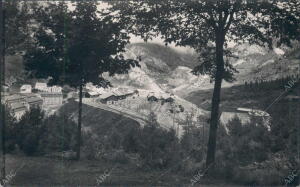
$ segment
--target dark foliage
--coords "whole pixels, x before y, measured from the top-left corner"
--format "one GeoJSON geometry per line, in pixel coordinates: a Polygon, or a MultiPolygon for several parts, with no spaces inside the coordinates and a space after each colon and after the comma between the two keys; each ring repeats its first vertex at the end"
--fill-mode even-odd
{"type": "Polygon", "coordinates": [[[28,155],[32,155],[36,154],[39,150],[40,142],[44,135],[45,129],[44,122],[43,124],[44,118],[44,114],[42,110],[38,108],[34,108],[29,111],[28,111],[21,117],[20,121],[16,123],[16,131],[15,129],[16,140],[17,144],[22,151],[28,155]]]}
{"type": "Polygon", "coordinates": [[[81,84],[91,82],[103,86],[109,85],[107,81],[102,78],[102,73],[107,72],[111,75],[125,73],[133,66],[137,66],[137,61],[124,58],[120,53],[124,51],[125,46],[129,41],[129,37],[127,33],[123,32],[123,22],[118,22],[112,18],[114,17],[106,12],[97,12],[97,2],[74,2],[75,10],[71,11],[67,9],[67,4],[63,2],[58,3],[48,3],[48,5],[39,7],[34,10],[36,20],[39,24],[38,30],[34,34],[35,42],[35,46],[28,50],[24,57],[25,63],[25,67],[35,78],[43,78],[52,77],[52,84],[67,84],[77,87],[81,84]]]}
{"type": "Polygon", "coordinates": [[[75,146],[76,134],[76,123],[68,118],[68,117],[62,114],[58,115],[54,115],[50,116],[44,120],[45,129],[44,134],[42,138],[42,147],[44,152],[55,151],[63,151],[74,150],[75,146]]]}

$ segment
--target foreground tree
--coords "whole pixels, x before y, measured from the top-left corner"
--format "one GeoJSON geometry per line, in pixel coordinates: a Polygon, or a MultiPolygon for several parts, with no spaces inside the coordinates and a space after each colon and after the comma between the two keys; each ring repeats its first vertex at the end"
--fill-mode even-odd
{"type": "Polygon", "coordinates": [[[205,74],[210,74],[214,82],[214,87],[210,119],[210,126],[207,155],[206,162],[206,166],[211,168],[215,161],[216,139],[219,120],[219,108],[222,80],[232,81],[234,69],[229,62],[229,58],[231,54],[228,48],[228,42],[242,43],[245,42],[271,48],[275,45],[278,46],[282,44],[291,45],[291,41],[300,39],[299,30],[299,2],[293,0],[285,1],[271,0],[267,1],[261,0],[251,0],[247,1],[235,0],[164,0],[160,1],[154,0],[134,0],[130,1],[115,2],[114,9],[119,10],[120,19],[128,20],[128,29],[134,34],[140,36],[146,40],[156,37],[162,37],[166,43],[175,43],[181,46],[189,46],[198,51],[201,64],[194,69],[194,73],[205,74]]]}
{"type": "Polygon", "coordinates": [[[75,9],[71,11],[64,2],[56,3],[49,3],[47,7],[43,6],[36,10],[36,19],[39,25],[39,29],[35,35],[36,41],[35,47],[25,55],[25,65],[27,70],[31,72],[33,77],[42,78],[52,77],[50,84],[68,84],[79,89],[79,109],[78,120],[77,143],[77,159],[81,158],[80,157],[81,127],[83,87],[88,81],[104,87],[110,85],[109,82],[102,77],[102,73],[107,72],[111,75],[118,74],[127,73],[132,66],[138,65],[137,61],[124,59],[120,53],[124,51],[125,46],[129,41],[128,35],[122,31],[124,23],[115,21],[110,13],[104,11],[100,13],[97,9],[97,2],[89,1],[91,2],[78,2],[74,3],[75,9]]]}
{"type": "MultiPolygon", "coordinates": [[[[5,83],[5,64],[6,56],[14,54],[20,50],[22,45],[26,42],[29,35],[28,28],[29,15],[28,2],[12,1],[0,1],[0,44],[1,42],[0,49],[0,84],[1,88],[0,97],[1,101],[3,99],[2,94],[2,87],[5,83]]],[[[1,159],[1,175],[2,183],[5,178],[5,159],[6,149],[5,151],[6,130],[5,126],[6,126],[5,120],[0,121],[1,127],[1,150],[2,154],[1,159]]],[[[6,107],[1,107],[0,114],[2,119],[6,119],[5,118],[7,112],[5,111],[6,107]]]]}

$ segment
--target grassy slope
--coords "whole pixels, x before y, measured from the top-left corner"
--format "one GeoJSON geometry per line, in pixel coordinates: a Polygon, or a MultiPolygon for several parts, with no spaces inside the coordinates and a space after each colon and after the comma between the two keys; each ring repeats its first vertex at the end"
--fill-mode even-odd
{"type": "MultiPolygon", "coordinates": [[[[220,107],[222,111],[234,111],[238,107],[242,107],[258,109],[264,109],[268,106],[272,104],[273,101],[277,98],[284,92],[284,88],[272,89],[265,89],[254,91],[249,90],[244,88],[244,86],[234,86],[227,88],[223,88],[221,92],[221,102],[220,107]]],[[[198,106],[207,110],[210,110],[211,105],[210,104],[213,91],[211,88],[210,90],[206,90],[198,91],[190,93],[188,97],[184,98],[187,100],[198,105],[198,106]]],[[[272,105],[290,104],[286,100],[280,99],[279,101],[272,105]]],[[[295,88],[288,94],[296,94],[296,89],[300,89],[299,85],[295,90],[295,88]]]]}
{"type": "MultiPolygon", "coordinates": [[[[113,123],[115,124],[117,123],[121,123],[125,125],[131,124],[136,125],[140,125],[135,121],[118,114],[107,111],[97,108],[96,108],[86,105],[83,104],[82,122],[84,127],[93,127],[97,126],[97,128],[101,128],[106,127],[113,123]]],[[[78,106],[78,102],[76,102],[72,100],[69,101],[69,102],[62,107],[61,107],[59,112],[63,113],[65,116],[70,117],[70,116],[75,120],[77,120],[78,106]]],[[[104,131],[108,129],[102,129],[104,131]]]]}
{"type": "Polygon", "coordinates": [[[24,167],[17,171],[15,176],[9,184],[15,186],[89,186],[97,186],[97,178],[114,167],[116,167],[107,178],[101,184],[101,186],[122,186],[127,185],[136,186],[134,185],[143,186],[156,185],[173,186],[180,181],[180,184],[189,183],[189,178],[177,175],[171,175],[167,172],[163,177],[156,179],[163,172],[158,172],[154,171],[150,172],[146,172],[141,170],[137,170],[132,164],[116,164],[104,160],[96,161],[85,160],[83,159],[77,162],[75,161],[65,161],[57,159],[53,159],[42,157],[25,157],[9,155],[7,163],[8,173],[12,172],[24,163],[25,163],[24,167]]]}

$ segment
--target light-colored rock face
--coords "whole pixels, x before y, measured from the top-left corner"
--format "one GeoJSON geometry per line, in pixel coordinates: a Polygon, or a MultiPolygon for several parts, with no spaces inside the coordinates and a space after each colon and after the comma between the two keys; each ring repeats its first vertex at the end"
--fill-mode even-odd
{"type": "MultiPolygon", "coordinates": [[[[107,77],[115,86],[127,86],[135,88],[147,89],[157,91],[167,91],[185,97],[191,92],[199,90],[212,89],[213,87],[213,83],[208,75],[202,75],[196,76],[191,73],[193,67],[199,64],[195,53],[183,53],[168,47],[162,46],[157,44],[145,43],[138,43],[128,45],[124,54],[125,58],[138,59],[140,60],[141,69],[137,67],[130,70],[128,75],[117,75],[113,78],[107,77]]],[[[243,44],[232,47],[231,50],[238,58],[228,58],[229,62],[240,72],[235,75],[236,81],[232,83],[223,82],[222,86],[226,87],[247,82],[259,80],[266,80],[275,79],[290,74],[294,74],[299,66],[296,65],[300,63],[299,59],[294,57],[298,55],[293,54],[291,58],[287,58],[283,55],[289,55],[287,48],[275,48],[271,50],[255,45],[243,44]]]]}
{"type": "MultiPolygon", "coordinates": [[[[197,90],[213,88],[213,84],[208,75],[204,75],[196,76],[191,73],[193,67],[197,65],[197,60],[187,54],[183,54],[179,52],[163,46],[149,44],[133,44],[128,47],[124,55],[125,58],[138,59],[141,67],[137,67],[130,69],[128,74],[120,75],[116,75],[113,77],[109,77],[108,74],[103,74],[104,78],[107,78],[115,88],[125,87],[132,90],[137,90],[140,92],[134,98],[118,101],[116,105],[120,108],[120,112],[126,110],[133,111],[138,115],[145,116],[149,115],[149,111],[154,111],[157,117],[159,123],[173,129],[175,117],[177,121],[185,122],[186,116],[196,111],[196,114],[192,119],[195,123],[197,120],[196,116],[201,115],[209,116],[209,112],[197,107],[192,103],[185,100],[185,96],[191,92],[197,90]],[[150,95],[161,98],[172,93],[175,100],[174,106],[167,103],[162,104],[161,101],[150,104],[146,98],[150,95]],[[171,111],[176,105],[179,109],[179,104],[184,108],[184,112],[179,112],[174,115],[171,111]],[[193,59],[195,61],[188,62],[193,59]]],[[[266,77],[265,73],[276,73],[271,71],[269,67],[277,68],[280,64],[282,56],[282,52],[278,49],[274,51],[270,51],[258,46],[250,46],[246,44],[240,46],[236,46],[231,50],[240,58],[236,58],[229,59],[231,63],[240,73],[236,75],[238,82],[230,83],[223,82],[223,86],[231,86],[235,84],[242,83],[246,80],[250,80],[259,77],[266,77]]],[[[249,120],[249,116],[244,114],[238,114],[235,112],[224,112],[221,116],[222,123],[226,123],[236,115],[241,119],[242,123],[247,123],[249,120]]],[[[179,127],[179,131],[182,132],[182,127],[179,127]]],[[[268,77],[275,77],[273,74],[268,77]]],[[[174,126],[178,126],[176,122],[174,126]]]]}

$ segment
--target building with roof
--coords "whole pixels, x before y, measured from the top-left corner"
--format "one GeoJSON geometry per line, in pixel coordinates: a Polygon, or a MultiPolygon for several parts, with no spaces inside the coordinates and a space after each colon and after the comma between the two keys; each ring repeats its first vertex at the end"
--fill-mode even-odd
{"type": "Polygon", "coordinates": [[[256,116],[261,117],[265,116],[266,117],[270,116],[270,114],[264,111],[255,109],[245,108],[237,108],[237,111],[244,113],[246,113],[252,116],[256,116]]]}
{"type": "Polygon", "coordinates": [[[54,93],[56,92],[41,92],[40,94],[43,100],[43,106],[53,106],[62,105],[63,99],[63,94],[60,92],[54,93]]]}
{"type": "Polygon", "coordinates": [[[29,110],[34,107],[38,107],[42,108],[43,104],[43,102],[42,98],[38,97],[38,96],[31,93],[25,93],[23,94],[16,94],[5,97],[5,103],[8,107],[13,116],[18,120],[24,115],[27,110],[29,110]]]}
{"type": "Polygon", "coordinates": [[[29,97],[25,99],[27,104],[28,109],[35,108],[41,108],[42,110],[43,103],[43,99],[38,97],[29,97]]]}
{"type": "Polygon", "coordinates": [[[108,104],[113,104],[115,100],[116,101],[118,100],[118,96],[117,96],[112,93],[105,93],[99,96],[100,100],[101,103],[108,104]]]}
{"type": "Polygon", "coordinates": [[[99,96],[101,102],[107,104],[114,104],[116,101],[125,99],[130,96],[132,96],[139,93],[137,90],[133,91],[128,89],[118,88],[119,89],[115,89],[109,92],[104,93],[99,96]]]}
{"type": "Polygon", "coordinates": [[[8,107],[13,116],[18,120],[25,114],[26,110],[27,110],[26,105],[25,97],[21,95],[15,94],[14,95],[10,95],[4,98],[5,102],[5,103],[8,107]]]}
{"type": "Polygon", "coordinates": [[[24,103],[16,102],[15,103],[11,103],[9,106],[11,112],[14,117],[18,120],[20,120],[21,117],[25,114],[27,109],[24,103]]]}
{"type": "Polygon", "coordinates": [[[32,86],[28,84],[24,84],[26,85],[22,85],[20,88],[20,93],[31,93],[32,91],[32,86]]]}
{"type": "Polygon", "coordinates": [[[47,89],[47,84],[46,83],[36,82],[35,87],[34,88],[38,91],[46,91],[47,89]]]}
{"type": "Polygon", "coordinates": [[[49,92],[58,93],[62,92],[62,87],[58,86],[50,86],[52,87],[47,87],[46,91],[49,92]]]}
{"type": "Polygon", "coordinates": [[[5,102],[5,104],[9,105],[13,103],[20,103],[25,104],[26,100],[25,102],[25,96],[20,95],[16,94],[12,95],[11,95],[4,98],[5,102]]]}
{"type": "Polygon", "coordinates": [[[98,92],[92,91],[86,91],[85,93],[84,91],[84,96],[87,98],[95,98],[99,96],[100,94],[98,92]]]}
{"type": "Polygon", "coordinates": [[[20,95],[26,97],[24,98],[38,97],[39,95],[40,94],[30,93],[20,93],[20,95]]]}
{"type": "Polygon", "coordinates": [[[241,108],[237,108],[237,111],[242,112],[246,112],[247,113],[252,111],[253,109],[248,108],[244,108],[240,107],[241,108]]]}

